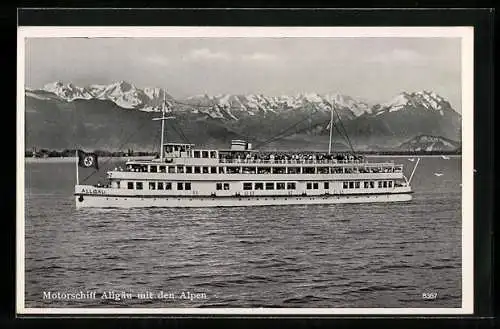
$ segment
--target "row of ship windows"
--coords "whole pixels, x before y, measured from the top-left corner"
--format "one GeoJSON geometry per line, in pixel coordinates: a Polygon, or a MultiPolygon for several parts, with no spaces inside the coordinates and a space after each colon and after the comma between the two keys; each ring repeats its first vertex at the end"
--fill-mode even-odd
{"type": "MultiPolygon", "coordinates": [[[[392,188],[393,186],[393,181],[389,180],[390,181],[364,181],[362,186],[366,189],[367,188],[375,188],[375,184],[377,183],[378,188],[392,188]]],[[[343,184],[343,188],[346,189],[361,188],[361,182],[359,181],[350,181],[348,182],[344,181],[343,184]]]]}
{"type": "Polygon", "coordinates": [[[232,174],[300,174],[314,174],[343,173],[360,173],[399,172],[401,168],[357,168],[329,167],[256,167],[238,167],[194,166],[149,166],[149,172],[147,165],[129,165],[127,169],[129,171],[138,172],[167,173],[206,174],[225,174],[223,173],[232,174]]]}
{"type": "MultiPolygon", "coordinates": [[[[243,182],[243,190],[287,190],[296,190],[296,182],[265,182],[267,183],[259,182],[254,183],[248,182],[243,182]]],[[[393,188],[393,181],[389,180],[390,181],[366,181],[362,182],[358,181],[344,181],[342,185],[343,189],[348,189],[361,188],[361,182],[364,188],[375,188],[376,182],[379,189],[380,188],[393,188]]],[[[172,182],[149,182],[148,184],[149,190],[172,190],[172,182]]],[[[143,182],[127,182],[127,189],[134,189],[141,190],[145,187],[143,182]]],[[[177,182],[176,184],[177,190],[191,190],[191,182],[177,182]]],[[[230,190],[230,183],[216,183],[216,190],[230,190]]],[[[313,189],[319,189],[319,182],[306,182],[306,189],[310,190],[313,189]]],[[[323,189],[330,189],[330,182],[323,182],[323,189]]]]}
{"type": "Polygon", "coordinates": [[[260,182],[254,183],[248,182],[244,182],[243,185],[243,190],[264,190],[264,188],[267,190],[275,190],[273,189],[282,190],[295,190],[296,188],[296,183],[294,182],[286,182],[288,183],[282,182],[275,183],[273,182],[265,182],[267,183],[260,182]]]}
{"type": "MultiPolygon", "coordinates": [[[[150,191],[151,190],[172,190],[172,183],[170,182],[149,182],[148,186],[150,191]]],[[[144,186],[143,182],[128,182],[127,184],[127,188],[130,189],[134,189],[141,190],[145,187],[144,186]]],[[[176,182],[177,190],[191,190],[191,183],[189,182],[178,182],[177,184],[176,182]]]]}

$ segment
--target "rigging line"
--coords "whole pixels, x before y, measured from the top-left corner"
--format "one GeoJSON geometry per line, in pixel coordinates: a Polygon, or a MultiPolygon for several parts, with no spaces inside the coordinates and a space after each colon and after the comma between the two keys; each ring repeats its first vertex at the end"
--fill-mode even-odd
{"type": "Polygon", "coordinates": [[[154,137],[152,149],[151,153],[153,153],[156,149],[157,142],[159,145],[160,141],[159,140],[161,136],[160,137],[161,133],[157,131],[157,132],[154,137]]]}
{"type": "Polygon", "coordinates": [[[175,125],[177,127],[178,131],[176,130],[180,136],[184,141],[186,143],[191,144],[189,140],[185,134],[182,128],[178,122],[174,122],[173,120],[172,125],[173,126],[175,125]]]}
{"type": "Polygon", "coordinates": [[[276,139],[281,135],[292,129],[300,124],[306,120],[311,118],[313,114],[317,113],[319,111],[317,108],[316,110],[309,114],[305,117],[293,125],[286,129],[282,131],[268,139],[261,143],[255,146],[256,149],[267,144],[271,141],[275,140],[276,139]]]}
{"type": "Polygon", "coordinates": [[[346,140],[347,142],[345,135],[344,137],[344,133],[341,131],[340,130],[338,126],[335,122],[333,122],[333,126],[337,132],[338,132],[340,136],[344,138],[344,140],[346,140]]]}
{"type": "MultiPolygon", "coordinates": [[[[260,143],[255,147],[257,149],[270,143],[284,138],[292,134],[287,134],[287,132],[288,132],[300,124],[302,121],[297,123],[285,130],[260,143]]],[[[296,131],[299,132],[305,131],[310,129],[310,127],[306,127],[306,128],[296,131]]]]}
{"type": "Polygon", "coordinates": [[[173,123],[169,124],[169,126],[182,140],[183,138],[181,134],[173,123]]]}
{"type": "MultiPolygon", "coordinates": [[[[125,142],[121,144],[118,148],[118,152],[122,149],[125,144],[127,144],[132,137],[148,122],[149,122],[149,118],[146,119],[139,127],[139,128],[130,135],[129,136],[125,142]]],[[[84,182],[89,178],[99,171],[100,170],[94,170],[94,171],[83,179],[82,182],[84,182]]],[[[105,165],[111,161],[112,159],[112,157],[110,157],[107,161],[103,162],[103,165],[105,165]]]]}
{"type": "MultiPolygon", "coordinates": [[[[305,128],[298,130],[294,133],[299,133],[310,130],[310,128],[309,127],[305,127],[305,128]]],[[[317,125],[323,125],[328,122],[330,122],[330,119],[328,119],[318,123],[317,125]]],[[[275,139],[274,141],[276,141],[286,137],[290,135],[287,135],[280,138],[275,139]]],[[[334,125],[334,126],[339,133],[341,133],[338,129],[336,125],[334,125]]]]}
{"type": "Polygon", "coordinates": [[[353,147],[349,137],[341,119],[340,116],[334,107],[332,107],[332,108],[336,114],[336,115],[338,118],[338,120],[344,132],[346,140],[348,143],[350,147],[353,154],[354,156],[356,153],[353,147]]]}
{"type": "MultiPolygon", "coordinates": [[[[270,143],[281,139],[290,135],[291,134],[286,134],[286,133],[294,128],[304,121],[306,120],[301,120],[301,121],[275,135],[261,143],[257,144],[256,149],[257,149],[270,143]]],[[[304,131],[309,129],[311,128],[307,127],[305,128],[298,131],[304,131]]],[[[310,118],[305,118],[308,119],[310,118]]]]}

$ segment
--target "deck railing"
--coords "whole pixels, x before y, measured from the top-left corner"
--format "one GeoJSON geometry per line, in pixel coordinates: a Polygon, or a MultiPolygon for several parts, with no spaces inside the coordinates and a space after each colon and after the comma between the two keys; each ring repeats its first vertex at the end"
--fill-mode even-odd
{"type": "Polygon", "coordinates": [[[375,163],[374,161],[373,163],[357,160],[342,160],[320,159],[270,159],[271,160],[263,159],[227,159],[221,158],[218,163],[241,164],[330,164],[351,164],[373,166],[378,166],[382,165],[389,166],[393,166],[394,162],[393,161],[381,163],[379,162],[375,163]]]}

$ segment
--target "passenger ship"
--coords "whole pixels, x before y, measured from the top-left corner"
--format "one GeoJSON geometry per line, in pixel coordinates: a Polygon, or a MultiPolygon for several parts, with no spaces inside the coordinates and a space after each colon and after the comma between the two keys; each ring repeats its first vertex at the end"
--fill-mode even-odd
{"type": "Polygon", "coordinates": [[[324,154],[309,152],[260,152],[252,149],[251,144],[241,140],[233,140],[229,149],[225,150],[196,148],[194,144],[180,143],[163,143],[165,121],[174,117],[165,117],[165,105],[161,117],[152,120],[161,120],[161,143],[160,154],[157,159],[127,161],[124,169],[116,169],[107,172],[108,183],[104,186],[79,185],[78,180],[74,190],[76,207],[119,208],[148,207],[215,207],[351,203],[394,202],[410,201],[413,197],[410,182],[418,163],[414,167],[409,180],[404,174],[402,165],[391,162],[368,162],[361,157],[332,155],[330,151],[324,154]]]}

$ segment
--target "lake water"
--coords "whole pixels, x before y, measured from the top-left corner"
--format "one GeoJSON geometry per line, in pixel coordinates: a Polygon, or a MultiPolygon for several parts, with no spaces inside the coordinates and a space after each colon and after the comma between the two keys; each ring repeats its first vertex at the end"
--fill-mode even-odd
{"type": "MultiPolygon", "coordinates": [[[[73,197],[75,178],[75,163],[39,161],[25,164],[25,307],[265,307],[337,308],[350,307],[461,307],[461,158],[423,157],[412,182],[415,193],[412,202],[383,204],[286,206],[192,209],[76,210],[73,197]],[[75,300],[65,293],[96,293],[92,297],[75,300]],[[436,300],[423,300],[422,293],[437,292],[436,300]],[[60,299],[44,299],[44,292],[60,293],[60,299]],[[125,292],[125,298],[114,297],[125,292]]],[[[106,168],[115,167],[116,163],[102,161],[101,171],[89,179],[90,184],[104,179],[106,168]]],[[[405,157],[383,158],[404,164],[407,177],[414,164],[405,157]]],[[[80,180],[91,173],[80,168],[80,180]]]]}

